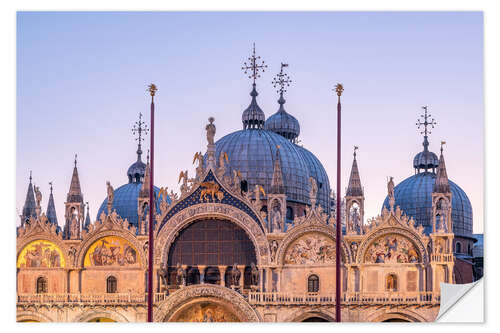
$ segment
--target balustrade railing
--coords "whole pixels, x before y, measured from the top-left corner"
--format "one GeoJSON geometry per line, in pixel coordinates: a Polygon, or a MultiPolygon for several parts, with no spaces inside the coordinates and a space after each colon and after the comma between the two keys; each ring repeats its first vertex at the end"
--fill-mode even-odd
{"type": "MultiPolygon", "coordinates": [[[[73,293],[57,294],[44,293],[40,294],[17,294],[17,303],[36,303],[40,304],[45,303],[64,303],[69,304],[74,303],[97,304],[109,305],[116,304],[128,304],[147,303],[147,294],[127,293],[105,293],[97,294],[73,293]]],[[[154,296],[154,302],[160,302],[164,300],[166,296],[164,293],[156,293],[154,296]]]]}
{"type": "MultiPolygon", "coordinates": [[[[343,293],[342,304],[349,305],[368,305],[379,304],[383,305],[414,304],[439,304],[440,300],[439,295],[431,292],[414,292],[400,293],[394,292],[374,293],[361,292],[357,293],[343,293]]],[[[325,305],[335,305],[335,294],[308,293],[302,294],[282,292],[249,292],[248,299],[250,304],[263,305],[310,305],[314,304],[325,305]]]]}
{"type": "MultiPolygon", "coordinates": [[[[147,301],[147,294],[121,293],[83,294],[76,293],[56,294],[44,293],[46,294],[17,294],[17,302],[21,304],[50,304],[54,303],[65,304],[97,304],[102,305],[125,304],[145,304],[147,301]]],[[[440,303],[440,295],[432,292],[408,292],[404,293],[392,292],[375,293],[363,292],[356,293],[343,293],[342,298],[342,304],[349,305],[395,305],[406,304],[431,305],[440,303]]],[[[247,297],[249,303],[257,305],[335,305],[335,297],[334,293],[323,294],[321,293],[298,293],[276,292],[260,292],[250,291],[247,297]]],[[[168,295],[164,293],[155,293],[153,302],[158,303],[167,299],[168,295]]]]}

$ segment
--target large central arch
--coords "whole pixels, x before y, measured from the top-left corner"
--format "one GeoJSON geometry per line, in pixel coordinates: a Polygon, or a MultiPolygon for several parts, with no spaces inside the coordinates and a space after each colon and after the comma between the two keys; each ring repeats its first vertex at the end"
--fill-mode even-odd
{"type": "Polygon", "coordinates": [[[254,246],[256,254],[257,265],[265,265],[269,263],[269,246],[266,236],[260,227],[249,215],[235,207],[229,205],[217,203],[204,203],[191,206],[175,214],[159,232],[155,244],[155,264],[158,265],[162,262],[167,262],[170,249],[174,241],[185,228],[196,221],[208,219],[214,219],[230,221],[245,231],[254,246]]]}

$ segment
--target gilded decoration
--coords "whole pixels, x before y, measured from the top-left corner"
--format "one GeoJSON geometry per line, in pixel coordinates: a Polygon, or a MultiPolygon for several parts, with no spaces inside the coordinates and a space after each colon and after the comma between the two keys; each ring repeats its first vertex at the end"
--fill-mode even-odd
{"type": "Polygon", "coordinates": [[[138,252],[132,244],[123,238],[115,236],[105,236],[94,242],[87,251],[84,260],[84,267],[115,266],[136,266],[140,265],[138,252]]]}
{"type": "Polygon", "coordinates": [[[225,307],[221,305],[210,302],[200,302],[190,306],[186,309],[182,311],[181,315],[176,316],[175,321],[178,322],[240,322],[239,318],[235,314],[225,307]]]}
{"type": "Polygon", "coordinates": [[[60,248],[52,242],[45,240],[36,240],[29,243],[24,247],[19,255],[17,263],[17,268],[56,268],[65,267],[65,262],[63,254],[60,248]]]}
{"type": "Polygon", "coordinates": [[[335,263],[335,244],[333,240],[322,234],[314,234],[310,233],[300,237],[289,246],[284,259],[285,264],[297,265],[314,264],[320,263],[322,264],[326,263],[331,264],[335,263]]]}
{"type": "Polygon", "coordinates": [[[365,254],[365,262],[370,263],[416,263],[421,261],[417,249],[411,241],[405,237],[395,234],[379,236],[369,247],[365,254]]]}

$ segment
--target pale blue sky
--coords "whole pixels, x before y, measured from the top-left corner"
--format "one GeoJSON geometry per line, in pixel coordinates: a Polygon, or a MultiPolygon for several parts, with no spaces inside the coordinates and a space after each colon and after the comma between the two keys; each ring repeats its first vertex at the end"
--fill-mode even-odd
{"type": "Polygon", "coordinates": [[[136,144],[130,130],[140,111],[146,114],[150,105],[145,86],[151,82],[158,84],[156,130],[156,186],[176,187],[180,169],[192,169],[192,154],[206,147],[204,127],[210,115],[216,118],[217,138],[241,128],[241,113],[249,104],[250,82],[239,69],[250,53],[252,42],[269,67],[258,82],[259,104],[268,117],[277,110],[277,96],[270,82],[282,62],[290,63],[288,70],[293,82],[286,96],[286,109],[301,122],[301,142],[321,160],[330,177],[331,186],[335,188],[336,163],[335,100],[331,89],[337,81],[345,85],[343,100],[343,190],[347,184],[352,158],[352,145],[359,145],[358,162],[366,199],[366,218],[378,214],[386,194],[386,177],[392,175],[397,183],[413,174],[412,158],[421,148],[422,139],[415,125],[424,104],[439,123],[430,136],[430,148],[437,153],[440,140],[447,140],[445,155],[449,177],[466,191],[474,208],[474,232],[483,232],[483,15],[478,12],[405,12],[345,13],[341,12],[279,13],[61,13],[18,13],[17,138],[16,208],[20,213],[25,199],[29,170],[33,170],[33,179],[44,195],[42,206],[46,208],[50,181],[54,181],[54,192],[59,223],[63,225],[64,203],[70,182],[74,153],[78,154],[79,173],[85,201],[89,201],[93,219],[106,193],[105,181],[109,179],[115,188],[127,182],[126,170],[135,159],[136,144]]]}

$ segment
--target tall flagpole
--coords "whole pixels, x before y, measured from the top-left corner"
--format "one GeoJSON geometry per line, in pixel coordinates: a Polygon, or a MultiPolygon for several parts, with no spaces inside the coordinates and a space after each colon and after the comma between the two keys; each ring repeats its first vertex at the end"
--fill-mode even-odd
{"type": "Polygon", "coordinates": [[[149,226],[148,230],[149,234],[148,249],[148,278],[147,282],[148,290],[147,294],[148,296],[148,322],[153,322],[153,300],[154,296],[153,289],[153,248],[154,250],[153,241],[154,225],[155,205],[153,188],[154,180],[154,98],[157,88],[155,84],[150,84],[148,87],[151,97],[151,105],[150,128],[150,169],[149,192],[149,226]]]}
{"type": "Polygon", "coordinates": [[[341,233],[341,219],[342,217],[340,201],[341,171],[341,104],[340,97],[344,89],[343,88],[342,84],[339,83],[334,87],[338,97],[337,112],[337,175],[336,198],[336,286],[335,309],[335,314],[336,322],[341,322],[341,246],[340,248],[342,234],[341,233]]]}

